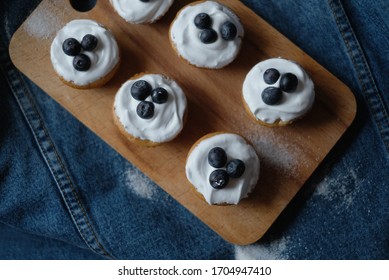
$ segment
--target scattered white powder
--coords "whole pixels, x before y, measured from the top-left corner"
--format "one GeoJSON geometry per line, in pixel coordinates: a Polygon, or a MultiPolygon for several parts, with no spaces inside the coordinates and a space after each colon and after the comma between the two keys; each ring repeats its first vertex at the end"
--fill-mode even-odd
{"type": "Polygon", "coordinates": [[[271,129],[255,130],[251,130],[256,132],[246,136],[251,143],[252,143],[260,158],[261,162],[265,167],[270,168],[276,172],[286,176],[295,177],[299,175],[299,169],[309,166],[304,157],[305,152],[298,146],[293,145],[290,140],[280,133],[277,133],[276,129],[269,128],[271,129]]]}
{"type": "Polygon", "coordinates": [[[293,175],[296,174],[296,170],[298,162],[296,156],[291,152],[293,151],[288,144],[283,144],[279,142],[273,140],[266,137],[258,137],[256,140],[252,139],[252,143],[254,144],[261,159],[269,166],[276,170],[280,171],[281,173],[293,175]]]}
{"type": "Polygon", "coordinates": [[[153,199],[154,195],[156,194],[157,188],[155,184],[142,173],[137,169],[135,168],[129,168],[125,173],[125,183],[126,185],[132,192],[140,197],[147,199],[153,199]]]}
{"type": "MultiPolygon", "coordinates": [[[[306,153],[300,145],[294,145],[293,142],[303,142],[303,139],[295,139],[292,141],[278,128],[269,128],[258,125],[251,120],[243,123],[242,122],[234,121],[231,117],[230,124],[238,134],[240,134],[250,141],[257,153],[261,161],[261,166],[268,171],[277,173],[285,177],[299,177],[300,171],[311,165],[304,156],[306,153]]],[[[234,115],[241,115],[240,119],[247,119],[246,113],[237,110],[230,113],[234,115]]]]}
{"type": "Polygon", "coordinates": [[[245,246],[235,246],[235,259],[240,260],[280,260],[289,259],[287,250],[291,242],[286,236],[282,238],[274,241],[269,244],[264,245],[260,244],[257,244],[245,246]]]}
{"type": "Polygon", "coordinates": [[[344,202],[337,206],[342,207],[346,206],[347,208],[353,205],[354,198],[355,198],[358,192],[360,187],[364,184],[364,180],[359,178],[357,174],[359,168],[357,165],[356,170],[349,168],[347,173],[343,173],[336,177],[325,177],[317,186],[313,195],[322,197],[326,200],[330,201],[339,200],[344,202]],[[352,186],[352,188],[349,187],[352,186]]]}
{"type": "Polygon", "coordinates": [[[53,37],[59,29],[60,29],[67,23],[63,21],[66,13],[70,11],[69,10],[66,5],[62,5],[64,1],[55,0],[51,0],[49,4],[46,5],[47,9],[44,9],[40,6],[34,11],[24,24],[24,28],[27,33],[31,36],[40,39],[49,39],[53,37]]]}

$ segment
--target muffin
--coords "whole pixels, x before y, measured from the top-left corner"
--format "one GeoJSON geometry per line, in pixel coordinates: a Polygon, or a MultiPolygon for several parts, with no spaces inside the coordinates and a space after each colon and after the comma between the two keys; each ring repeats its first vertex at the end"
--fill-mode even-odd
{"type": "Polygon", "coordinates": [[[225,205],[238,204],[244,198],[248,197],[257,184],[260,172],[260,161],[253,147],[241,136],[236,134],[224,132],[216,132],[204,136],[194,143],[188,154],[186,162],[186,177],[199,195],[210,205],[225,205]]]}
{"type": "Polygon", "coordinates": [[[244,33],[244,29],[237,15],[229,8],[224,5],[214,1],[202,1],[192,3],[183,7],[178,13],[170,27],[170,38],[171,44],[178,55],[190,64],[201,68],[218,69],[227,65],[233,61],[239,53],[244,33]]]}
{"type": "Polygon", "coordinates": [[[246,111],[254,120],[263,125],[273,127],[287,125],[304,116],[311,108],[314,102],[315,97],[314,86],[313,82],[303,68],[295,62],[281,58],[272,58],[263,61],[254,66],[247,75],[243,84],[243,101],[246,111]]]}
{"type": "Polygon", "coordinates": [[[66,24],[56,35],[51,45],[51,61],[54,69],[62,81],[69,86],[80,89],[86,89],[99,87],[103,85],[111,79],[119,67],[120,59],[120,54],[118,45],[112,33],[97,21],[81,19],[82,20],[74,20],[66,24]]]}
{"type": "Polygon", "coordinates": [[[113,109],[114,121],[116,125],[124,136],[132,142],[146,146],[155,146],[173,140],[182,130],[185,123],[187,112],[187,100],[183,90],[175,81],[163,75],[157,74],[149,74],[141,73],[131,78],[121,86],[115,97],[113,109]]]}
{"type": "Polygon", "coordinates": [[[118,0],[109,0],[114,9],[123,19],[132,24],[148,24],[153,23],[159,19],[168,11],[174,0],[118,0]]]}

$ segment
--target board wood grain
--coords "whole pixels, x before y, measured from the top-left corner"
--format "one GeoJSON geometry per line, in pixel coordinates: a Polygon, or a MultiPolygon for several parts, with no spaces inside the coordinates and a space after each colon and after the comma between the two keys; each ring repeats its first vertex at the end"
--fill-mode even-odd
{"type": "Polygon", "coordinates": [[[253,243],[262,237],[351,124],[356,114],[356,103],[352,92],[340,81],[267,23],[238,1],[232,0],[221,1],[234,10],[241,19],[245,29],[245,36],[241,52],[235,61],[224,69],[216,70],[199,69],[189,65],[179,58],[169,44],[168,29],[178,10],[191,1],[176,1],[163,19],[152,25],[129,25],[114,12],[108,1],[100,1],[91,12],[80,13],[72,9],[68,1],[43,0],[37,8],[14,35],[10,47],[10,55],[16,67],[119,153],[135,165],[180,203],[227,241],[241,245],[253,243]],[[153,148],[149,148],[129,143],[114,126],[111,112],[115,93],[126,80],[137,73],[144,71],[164,74],[178,81],[187,94],[189,110],[188,120],[182,133],[172,142],[153,148]],[[236,206],[210,206],[194,194],[185,176],[185,160],[191,145],[198,139],[208,133],[216,131],[227,131],[241,134],[252,143],[261,160],[261,173],[259,182],[253,194],[236,206]],[[272,57],[283,57],[297,62],[304,67],[314,81],[317,96],[313,109],[301,120],[289,126],[280,128],[269,128],[258,125],[248,117],[243,108],[241,88],[246,74],[257,62],[272,57]],[[122,55],[122,63],[116,76],[103,88],[89,90],[75,90],[61,83],[51,66],[49,49],[56,32],[69,21],[77,18],[89,18],[99,21],[112,30],[119,43],[122,55]]]}

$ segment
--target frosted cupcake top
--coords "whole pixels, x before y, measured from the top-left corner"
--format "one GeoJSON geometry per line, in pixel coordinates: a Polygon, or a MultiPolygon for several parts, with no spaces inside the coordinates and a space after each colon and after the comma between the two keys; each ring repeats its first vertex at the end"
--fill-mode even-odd
{"type": "Polygon", "coordinates": [[[169,141],[176,137],[182,131],[184,124],[184,117],[187,105],[187,101],[184,93],[180,86],[173,80],[165,76],[157,74],[146,74],[135,79],[131,79],[122,85],[115,97],[114,106],[114,111],[125,131],[134,137],[143,140],[148,140],[157,143],[161,143],[169,141]]]}
{"type": "Polygon", "coordinates": [[[129,23],[139,24],[148,23],[153,23],[164,15],[168,10],[174,1],[175,0],[110,0],[111,4],[119,15],[129,23]]]}
{"type": "Polygon", "coordinates": [[[50,52],[52,65],[57,73],[65,80],[79,86],[85,86],[99,80],[111,72],[120,60],[119,53],[119,49],[116,40],[111,32],[96,21],[95,20],[74,20],[66,24],[57,34],[52,43],[50,52]]]}
{"type": "Polygon", "coordinates": [[[260,172],[260,161],[253,147],[247,143],[245,139],[239,135],[230,133],[217,133],[209,136],[206,136],[199,140],[191,150],[186,163],[186,175],[188,179],[200,194],[201,193],[209,204],[238,204],[242,198],[247,197],[257,184],[260,172]]]}
{"type": "Polygon", "coordinates": [[[219,3],[212,1],[199,2],[201,3],[186,6],[179,12],[171,26],[170,31],[170,38],[179,55],[189,62],[189,63],[198,67],[211,68],[217,69],[225,66],[234,60],[240,49],[244,31],[239,19],[231,9],[219,3]]]}
{"type": "Polygon", "coordinates": [[[259,120],[266,123],[271,124],[281,121],[286,123],[302,117],[311,108],[315,98],[314,85],[312,81],[303,68],[296,63],[282,58],[273,58],[261,62],[254,66],[247,75],[243,85],[243,97],[248,107],[254,116],[259,120]]]}

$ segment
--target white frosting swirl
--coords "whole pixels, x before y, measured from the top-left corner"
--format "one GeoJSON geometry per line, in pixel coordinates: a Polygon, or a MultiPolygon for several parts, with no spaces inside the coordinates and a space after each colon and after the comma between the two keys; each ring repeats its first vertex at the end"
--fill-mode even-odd
{"type": "Polygon", "coordinates": [[[82,19],[83,20],[74,20],[66,24],[57,34],[51,45],[51,58],[52,64],[56,72],[65,80],[79,86],[85,86],[95,82],[102,78],[106,75],[111,72],[120,60],[119,53],[119,49],[116,41],[112,33],[100,24],[94,21],[82,19]],[[82,38],[88,34],[92,34],[97,38],[98,42],[97,47],[92,51],[81,51],[90,58],[91,62],[90,70],[86,71],[77,71],[73,66],[73,56],[66,55],[62,49],[62,45],[65,40],[69,38],[74,38],[81,42],[82,38]]]}
{"type": "MultiPolygon", "coordinates": [[[[156,74],[147,74],[135,79],[131,79],[124,83],[116,94],[114,104],[114,111],[120,122],[125,130],[134,137],[143,140],[148,140],[157,143],[163,143],[171,140],[180,133],[184,125],[184,116],[187,105],[187,101],[184,93],[180,86],[174,81],[162,75],[156,74]],[[144,80],[148,82],[153,89],[160,87],[164,88],[168,93],[168,99],[166,103],[160,104],[154,103],[155,107],[154,114],[151,119],[142,119],[136,114],[136,109],[140,101],[134,99],[131,95],[131,87],[137,80],[144,80]]],[[[148,96],[145,101],[152,101],[151,96],[148,96]]]]}
{"type": "Polygon", "coordinates": [[[203,140],[196,146],[192,150],[187,159],[186,166],[186,176],[191,183],[204,197],[209,204],[238,204],[242,198],[246,198],[256,185],[259,177],[260,169],[260,161],[253,147],[246,142],[244,138],[236,134],[228,133],[220,133],[212,136],[203,140]],[[209,182],[209,176],[216,168],[212,167],[208,162],[208,152],[215,147],[222,147],[226,152],[228,161],[234,159],[241,159],[245,164],[245,170],[242,177],[236,179],[230,178],[229,182],[225,188],[217,190],[212,187],[209,182]]]}
{"type": "Polygon", "coordinates": [[[303,69],[303,68],[294,62],[280,58],[273,58],[261,62],[254,66],[247,75],[243,85],[243,96],[247,105],[253,114],[257,119],[269,124],[273,124],[278,121],[287,122],[294,120],[304,115],[311,108],[315,98],[314,85],[307,73],[303,69]],[[268,105],[263,102],[261,95],[264,89],[270,86],[279,88],[280,78],[275,84],[271,85],[266,84],[263,78],[264,72],[270,68],[274,68],[278,70],[280,74],[291,73],[295,75],[298,79],[298,85],[295,91],[291,93],[284,92],[280,104],[274,105],[268,105]]]}
{"type": "Polygon", "coordinates": [[[170,38],[179,54],[181,56],[191,64],[200,67],[217,69],[225,66],[233,61],[238,54],[244,34],[244,30],[238,17],[227,7],[219,3],[212,1],[206,1],[199,4],[185,6],[179,13],[170,28],[170,38]],[[207,13],[212,19],[212,27],[218,34],[218,38],[215,43],[205,44],[200,41],[199,36],[201,30],[196,27],[194,23],[194,18],[200,13],[207,13]],[[228,21],[232,22],[237,27],[237,37],[233,40],[227,41],[222,38],[219,31],[222,24],[228,21]]]}
{"type": "Polygon", "coordinates": [[[175,0],[151,0],[148,2],[143,2],[139,0],[110,0],[111,4],[119,15],[128,22],[136,24],[148,23],[152,23],[162,17],[168,10],[174,1],[175,0]]]}

